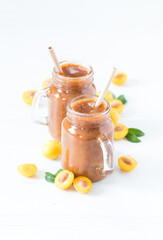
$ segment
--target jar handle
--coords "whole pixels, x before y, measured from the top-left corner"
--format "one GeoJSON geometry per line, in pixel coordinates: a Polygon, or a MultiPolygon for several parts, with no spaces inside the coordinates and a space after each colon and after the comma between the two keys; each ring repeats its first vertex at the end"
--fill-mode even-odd
{"type": "Polygon", "coordinates": [[[47,95],[49,88],[48,86],[48,88],[39,90],[40,91],[37,91],[32,102],[32,118],[34,122],[45,125],[48,125],[48,115],[46,116],[42,116],[39,114],[39,110],[45,101],[45,99],[48,99],[48,93],[47,95]]]}
{"type": "Polygon", "coordinates": [[[107,135],[103,135],[98,138],[98,140],[100,145],[103,153],[103,167],[100,166],[96,167],[96,169],[100,174],[104,175],[108,173],[113,171],[113,145],[109,138],[107,137],[105,136],[107,135]]]}

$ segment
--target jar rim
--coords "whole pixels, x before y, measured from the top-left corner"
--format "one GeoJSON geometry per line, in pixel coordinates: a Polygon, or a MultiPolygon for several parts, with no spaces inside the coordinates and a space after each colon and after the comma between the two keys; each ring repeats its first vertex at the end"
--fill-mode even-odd
{"type": "Polygon", "coordinates": [[[68,103],[67,108],[67,113],[70,114],[75,115],[79,117],[86,118],[95,118],[102,117],[109,113],[111,109],[111,106],[109,102],[105,99],[103,101],[106,107],[104,111],[102,112],[90,114],[88,113],[83,113],[75,111],[72,107],[73,104],[83,99],[91,99],[98,100],[96,99],[100,96],[96,95],[81,95],[71,99],[68,103]]]}
{"type": "Polygon", "coordinates": [[[84,76],[77,77],[73,77],[65,76],[57,72],[56,68],[54,66],[53,70],[53,74],[54,72],[59,78],[59,80],[62,80],[70,82],[78,81],[78,82],[91,78],[94,74],[93,68],[88,64],[86,63],[81,62],[77,60],[62,60],[64,61],[60,61],[59,64],[62,65],[70,63],[70,64],[79,65],[87,69],[88,70],[88,74],[84,76]]]}

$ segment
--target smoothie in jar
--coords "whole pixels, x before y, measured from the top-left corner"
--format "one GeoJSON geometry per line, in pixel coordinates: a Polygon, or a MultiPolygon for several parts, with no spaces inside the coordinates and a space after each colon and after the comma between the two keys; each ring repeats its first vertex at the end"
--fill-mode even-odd
{"type": "Polygon", "coordinates": [[[84,176],[89,178],[92,182],[98,181],[104,178],[107,174],[113,170],[113,143],[114,129],[113,124],[110,118],[110,105],[105,99],[99,107],[94,107],[98,96],[92,95],[94,96],[80,96],[73,99],[69,102],[67,109],[67,113],[66,117],[63,121],[62,126],[62,154],[61,161],[62,167],[71,171],[77,176],[84,176]]]}
{"type": "Polygon", "coordinates": [[[62,121],[66,115],[66,110],[69,100],[75,97],[81,95],[94,94],[97,92],[93,83],[94,77],[94,73],[92,67],[86,64],[65,61],[60,63],[63,73],[58,73],[54,68],[53,75],[53,79],[48,92],[49,102],[49,118],[48,123],[51,135],[56,139],[60,141],[61,139],[61,125],[62,121]]]}

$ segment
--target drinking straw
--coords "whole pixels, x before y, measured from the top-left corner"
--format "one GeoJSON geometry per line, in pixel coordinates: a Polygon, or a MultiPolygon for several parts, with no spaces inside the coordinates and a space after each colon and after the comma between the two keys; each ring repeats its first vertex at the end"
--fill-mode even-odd
{"type": "Polygon", "coordinates": [[[53,47],[49,46],[51,47],[48,47],[49,51],[50,54],[56,68],[57,72],[64,74],[63,73],[63,72],[58,60],[54,50],[53,47]]]}
{"type": "Polygon", "coordinates": [[[106,92],[107,92],[113,78],[117,69],[114,67],[113,67],[109,78],[106,85],[102,91],[101,92],[101,93],[98,98],[96,102],[95,107],[97,107],[103,102],[106,92]]]}

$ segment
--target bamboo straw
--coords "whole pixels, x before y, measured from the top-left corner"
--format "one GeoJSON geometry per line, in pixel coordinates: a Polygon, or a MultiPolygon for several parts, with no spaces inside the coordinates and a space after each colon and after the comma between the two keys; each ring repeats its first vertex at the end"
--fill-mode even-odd
{"type": "Polygon", "coordinates": [[[106,92],[107,92],[113,78],[117,69],[116,68],[112,68],[112,70],[110,76],[106,85],[99,96],[96,102],[95,107],[97,107],[103,102],[106,92]]]}
{"type": "Polygon", "coordinates": [[[58,60],[53,48],[54,47],[49,46],[51,47],[48,47],[49,51],[50,54],[55,66],[57,70],[57,72],[64,74],[63,73],[63,72],[58,60]]]}

